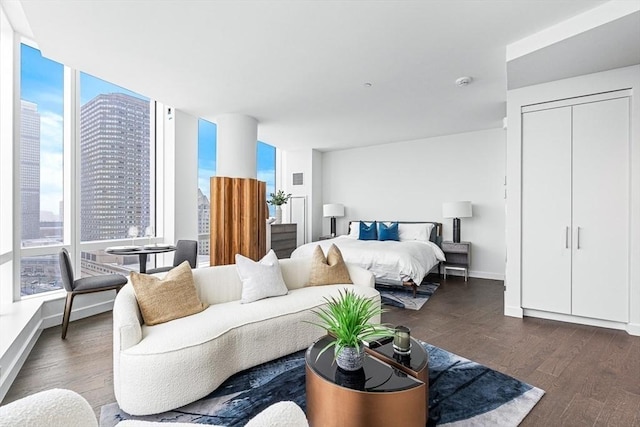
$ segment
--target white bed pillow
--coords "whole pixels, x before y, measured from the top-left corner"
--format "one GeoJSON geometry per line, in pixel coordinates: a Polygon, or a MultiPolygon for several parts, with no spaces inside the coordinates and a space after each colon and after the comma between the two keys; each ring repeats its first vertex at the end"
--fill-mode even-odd
{"type": "Polygon", "coordinates": [[[425,223],[411,224],[399,223],[398,229],[399,233],[399,241],[429,241],[429,238],[434,225],[430,223],[425,223]]]}
{"type": "Polygon", "coordinates": [[[350,228],[349,232],[348,237],[355,239],[359,239],[359,235],[360,221],[354,221],[350,223],[350,228]]]}
{"type": "Polygon", "coordinates": [[[242,282],[242,292],[241,303],[249,303],[269,297],[285,295],[288,293],[288,289],[284,281],[279,264],[278,258],[273,250],[270,250],[258,263],[239,254],[235,254],[237,272],[242,282]]]}

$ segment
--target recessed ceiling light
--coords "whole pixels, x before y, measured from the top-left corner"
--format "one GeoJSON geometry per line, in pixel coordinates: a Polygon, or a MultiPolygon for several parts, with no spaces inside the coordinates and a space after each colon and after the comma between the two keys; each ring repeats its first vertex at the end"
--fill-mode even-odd
{"type": "Polygon", "coordinates": [[[364,87],[368,88],[372,87],[372,83],[370,82],[365,82],[364,85],[364,87]]]}
{"type": "Polygon", "coordinates": [[[463,76],[463,77],[458,78],[455,82],[457,86],[462,87],[469,85],[472,81],[473,80],[472,77],[467,76],[463,76]]]}

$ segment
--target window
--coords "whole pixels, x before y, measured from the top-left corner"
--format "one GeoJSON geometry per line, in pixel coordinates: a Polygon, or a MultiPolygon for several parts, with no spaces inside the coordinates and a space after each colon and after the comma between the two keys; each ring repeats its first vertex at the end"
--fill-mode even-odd
{"type": "Polygon", "coordinates": [[[81,242],[126,238],[131,226],[137,227],[141,235],[155,225],[152,217],[153,187],[153,157],[152,106],[149,99],[82,72],[80,78],[80,180],[81,242]]]}
{"type": "Polygon", "coordinates": [[[62,288],[58,262],[58,251],[65,246],[70,252],[77,277],[117,272],[125,274],[138,268],[138,258],[107,255],[103,249],[115,243],[132,242],[127,238],[130,227],[137,227],[139,237],[155,238],[156,151],[155,140],[155,102],[143,96],[45,58],[34,48],[22,43],[20,50],[21,66],[20,140],[17,149],[20,154],[20,205],[18,211],[21,223],[18,236],[21,246],[18,263],[13,265],[19,269],[21,296],[37,294],[62,288]],[[74,132],[64,133],[62,129],[79,129],[78,136],[74,132]],[[81,100],[75,108],[71,108],[75,99],[81,100]]]}
{"type": "MultiPolygon", "coordinates": [[[[257,179],[266,182],[266,187],[267,199],[269,194],[275,192],[275,182],[276,172],[275,168],[276,162],[276,148],[260,141],[258,141],[257,148],[257,179]]],[[[269,204],[269,216],[275,216],[275,206],[269,204]]]]}
{"type": "MultiPolygon", "coordinates": [[[[138,236],[155,237],[154,199],[155,191],[155,139],[154,135],[155,121],[155,104],[147,98],[118,86],[85,73],[80,73],[80,194],[80,241],[84,242],[116,240],[131,237],[129,230],[133,227],[137,230],[138,236]]],[[[138,270],[138,256],[126,257],[107,254],[102,248],[93,250],[83,247],[81,254],[82,276],[89,276],[113,273],[128,274],[130,270],[138,270]]]]}
{"type": "Polygon", "coordinates": [[[209,199],[210,195],[210,177],[215,176],[216,170],[216,159],[217,129],[216,125],[203,119],[199,119],[198,124],[198,264],[209,265],[210,243],[210,203],[209,199]]]}
{"type": "MultiPolygon", "coordinates": [[[[63,157],[64,69],[63,65],[43,57],[38,50],[26,45],[21,44],[20,127],[20,190],[21,244],[23,248],[57,245],[63,243],[63,181],[63,157]]],[[[62,288],[57,263],[57,258],[50,255],[40,256],[32,256],[23,253],[20,259],[20,283],[21,295],[28,295],[62,288]]]]}
{"type": "Polygon", "coordinates": [[[20,173],[21,213],[22,222],[21,226],[22,246],[38,246],[61,243],[63,239],[62,227],[63,173],[63,111],[64,107],[63,90],[64,67],[60,64],[42,57],[38,50],[23,44],[21,50],[20,173]]]}

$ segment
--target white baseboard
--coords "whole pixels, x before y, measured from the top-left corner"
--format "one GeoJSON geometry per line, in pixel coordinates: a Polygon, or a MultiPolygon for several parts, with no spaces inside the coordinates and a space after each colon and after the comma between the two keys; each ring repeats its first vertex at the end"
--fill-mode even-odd
{"type": "Polygon", "coordinates": [[[636,323],[628,323],[626,329],[626,330],[630,335],[639,336],[640,336],[640,324],[636,323]]]}
{"type": "Polygon", "coordinates": [[[504,273],[485,272],[485,271],[470,270],[469,275],[470,277],[486,279],[495,280],[499,280],[504,281],[505,277],[504,273]]]}
{"type": "Polygon", "coordinates": [[[505,306],[504,311],[504,315],[507,316],[521,318],[523,317],[523,310],[521,307],[517,306],[505,306]]]}
{"type": "MultiPolygon", "coordinates": [[[[69,324],[69,328],[72,328],[73,321],[88,317],[112,310],[114,302],[114,300],[108,300],[110,301],[99,302],[72,310],[71,319],[69,324]]],[[[42,317],[42,329],[45,329],[62,324],[63,313],[56,313],[42,317]]]]}
{"type": "Polygon", "coordinates": [[[524,309],[524,315],[526,316],[535,317],[571,323],[614,329],[619,330],[624,330],[630,333],[628,328],[631,324],[584,317],[542,311],[529,309],[524,309]]]}
{"type": "MultiPolygon", "coordinates": [[[[485,279],[496,280],[500,280],[504,281],[505,275],[500,273],[486,272],[485,271],[469,270],[468,274],[470,278],[471,277],[485,279]]],[[[464,276],[464,273],[462,271],[454,270],[448,270],[446,275],[459,276],[464,276]]]]}

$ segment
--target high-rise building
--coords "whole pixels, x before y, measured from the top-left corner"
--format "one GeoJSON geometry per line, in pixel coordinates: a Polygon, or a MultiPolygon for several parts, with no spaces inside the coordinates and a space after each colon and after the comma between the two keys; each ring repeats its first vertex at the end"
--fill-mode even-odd
{"type": "Polygon", "coordinates": [[[81,158],[81,241],[87,241],[126,238],[129,227],[136,226],[142,231],[150,224],[151,218],[150,182],[151,178],[150,137],[150,102],[123,93],[99,94],[81,107],[81,134],[80,138],[81,158]]]}
{"type": "Polygon", "coordinates": [[[40,238],[40,116],[37,104],[21,99],[20,155],[20,176],[21,200],[22,240],[36,239],[40,238]]]}
{"type": "Polygon", "coordinates": [[[209,255],[210,237],[210,203],[206,195],[205,196],[199,187],[198,190],[198,251],[200,255],[209,255]]]}

